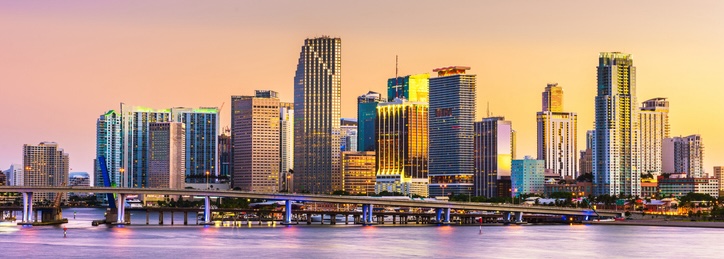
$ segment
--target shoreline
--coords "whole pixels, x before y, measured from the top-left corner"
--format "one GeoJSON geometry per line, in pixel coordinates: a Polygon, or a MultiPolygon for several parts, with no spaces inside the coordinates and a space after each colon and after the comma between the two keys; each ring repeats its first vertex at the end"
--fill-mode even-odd
{"type": "Polygon", "coordinates": [[[630,226],[650,226],[673,227],[682,227],[705,228],[724,228],[724,222],[718,221],[676,221],[654,220],[628,220],[624,221],[591,221],[581,223],[587,225],[591,225],[630,226]]]}

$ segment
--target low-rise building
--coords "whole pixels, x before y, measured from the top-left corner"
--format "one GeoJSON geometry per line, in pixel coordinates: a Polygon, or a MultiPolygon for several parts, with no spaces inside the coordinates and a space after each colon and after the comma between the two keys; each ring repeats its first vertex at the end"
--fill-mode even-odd
{"type": "Polygon", "coordinates": [[[668,197],[672,196],[676,198],[682,197],[689,193],[695,193],[708,194],[715,198],[719,196],[719,179],[715,178],[690,178],[684,177],[686,174],[672,174],[667,178],[659,179],[658,186],[662,197],[668,197]]]}
{"type": "Polygon", "coordinates": [[[512,196],[517,197],[522,194],[540,194],[544,193],[545,169],[545,161],[533,159],[532,157],[526,155],[525,159],[517,160],[512,160],[511,181],[512,196]]]}
{"type": "Polygon", "coordinates": [[[375,152],[373,151],[358,152],[354,151],[348,151],[346,152],[342,152],[343,190],[350,194],[365,194],[374,193],[375,189],[376,179],[375,156],[375,152]]]}
{"type": "Polygon", "coordinates": [[[591,182],[578,182],[574,180],[565,180],[560,182],[554,183],[545,183],[545,195],[550,197],[551,194],[556,193],[572,193],[574,197],[584,197],[589,195],[593,193],[593,186],[591,182]]]}

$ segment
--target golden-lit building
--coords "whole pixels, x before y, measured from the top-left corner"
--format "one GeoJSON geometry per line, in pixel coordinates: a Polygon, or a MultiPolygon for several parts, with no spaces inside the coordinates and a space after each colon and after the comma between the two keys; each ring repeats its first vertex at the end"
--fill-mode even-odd
{"type": "Polygon", "coordinates": [[[563,178],[571,178],[575,179],[577,177],[578,163],[577,157],[578,153],[577,146],[577,114],[573,112],[563,112],[563,89],[556,83],[552,84],[548,84],[542,94],[542,111],[537,113],[537,159],[543,160],[547,169],[563,178]]]}
{"type": "Polygon", "coordinates": [[[503,117],[490,117],[474,123],[474,196],[496,197],[498,194],[498,186],[497,182],[504,176],[511,176],[512,161],[515,157],[515,132],[512,128],[512,122],[507,120],[503,117]]]}
{"type": "Polygon", "coordinates": [[[656,197],[659,191],[658,188],[658,179],[655,177],[650,179],[646,178],[642,178],[641,187],[642,194],[641,197],[648,198],[652,198],[656,197]]]}
{"type": "Polygon", "coordinates": [[[659,176],[662,172],[662,147],[664,139],[669,138],[669,122],[668,117],[669,107],[669,103],[666,98],[655,98],[643,102],[639,112],[640,138],[640,152],[642,164],[641,173],[650,173],[659,176]]]}
{"type": "Polygon", "coordinates": [[[385,191],[419,195],[424,197],[428,197],[428,186],[429,182],[428,175],[428,119],[429,105],[425,102],[412,102],[401,98],[397,98],[390,102],[379,104],[377,108],[377,157],[376,161],[377,181],[375,188],[377,192],[385,191]]]}
{"type": "Polygon", "coordinates": [[[375,179],[375,152],[373,151],[356,152],[352,151],[342,152],[343,183],[344,191],[350,194],[365,194],[374,193],[375,179]]]}

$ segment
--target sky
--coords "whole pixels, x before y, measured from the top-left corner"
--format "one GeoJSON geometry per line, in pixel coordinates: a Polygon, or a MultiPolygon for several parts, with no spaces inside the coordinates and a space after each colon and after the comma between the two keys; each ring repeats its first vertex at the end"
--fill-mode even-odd
{"type": "Polygon", "coordinates": [[[0,138],[0,169],[7,169],[11,163],[22,163],[22,144],[36,144],[42,141],[55,141],[69,154],[71,171],[92,171],[95,154],[95,122],[100,115],[125,103],[156,108],[212,106],[222,107],[222,126],[229,125],[230,95],[251,95],[255,89],[277,90],[282,101],[293,101],[293,78],[303,39],[326,35],[342,38],[342,117],[356,117],[356,97],[370,90],[385,93],[387,79],[395,76],[395,55],[399,55],[399,74],[432,73],[433,68],[456,65],[472,67],[469,73],[477,75],[477,119],[484,117],[489,103],[490,114],[511,120],[517,133],[517,156],[536,155],[536,113],[541,107],[541,93],[547,83],[558,83],[564,90],[564,110],[578,113],[578,149],[585,149],[585,131],[593,127],[598,52],[618,51],[632,54],[637,71],[637,97],[639,103],[654,97],[669,97],[671,136],[701,134],[705,148],[705,172],[712,173],[712,166],[724,164],[724,116],[721,103],[724,91],[724,1],[300,1],[0,1],[0,138]]]}

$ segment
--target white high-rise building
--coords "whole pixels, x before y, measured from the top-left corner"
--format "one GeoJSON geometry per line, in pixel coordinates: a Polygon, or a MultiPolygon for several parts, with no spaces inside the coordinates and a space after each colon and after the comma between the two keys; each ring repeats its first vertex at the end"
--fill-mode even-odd
{"type": "Polygon", "coordinates": [[[294,160],[294,103],[280,102],[280,164],[279,191],[288,191],[292,189],[292,176],[289,170],[293,170],[294,160]]]}
{"type": "Polygon", "coordinates": [[[543,104],[542,111],[537,113],[537,150],[538,160],[543,160],[545,164],[546,169],[564,178],[576,179],[577,175],[578,165],[577,157],[578,153],[577,146],[577,114],[572,112],[563,112],[563,92],[561,87],[556,84],[548,84],[543,93],[543,104]]]}
{"type": "Polygon", "coordinates": [[[670,174],[680,174],[685,173],[690,178],[697,178],[706,177],[703,167],[703,163],[704,149],[701,136],[697,134],[684,137],[667,138],[663,140],[662,147],[662,158],[663,164],[662,169],[663,173],[670,174]]]}
{"type": "Polygon", "coordinates": [[[669,104],[666,98],[655,98],[643,102],[639,115],[640,134],[640,149],[642,166],[641,173],[650,173],[656,175],[662,174],[662,143],[665,138],[669,138],[669,124],[668,120],[669,104]]]}
{"type": "MultiPolygon", "coordinates": [[[[24,145],[23,150],[24,180],[24,186],[67,186],[68,182],[69,168],[69,156],[54,142],[42,142],[37,145],[24,145]]],[[[52,203],[56,197],[56,193],[36,193],[32,196],[34,202],[45,200],[52,203]]],[[[67,199],[67,194],[62,194],[62,199],[67,199]]]]}
{"type": "Polygon", "coordinates": [[[602,52],[599,56],[599,62],[597,68],[597,95],[595,99],[595,134],[593,142],[593,174],[596,195],[622,195],[641,196],[641,163],[639,150],[639,121],[636,97],[636,69],[630,54],[615,52],[602,52]]]}
{"type": "Polygon", "coordinates": [[[24,178],[23,174],[24,174],[23,166],[20,164],[11,164],[10,168],[7,170],[3,171],[7,179],[7,184],[10,186],[23,186],[24,184],[24,178]]]}

